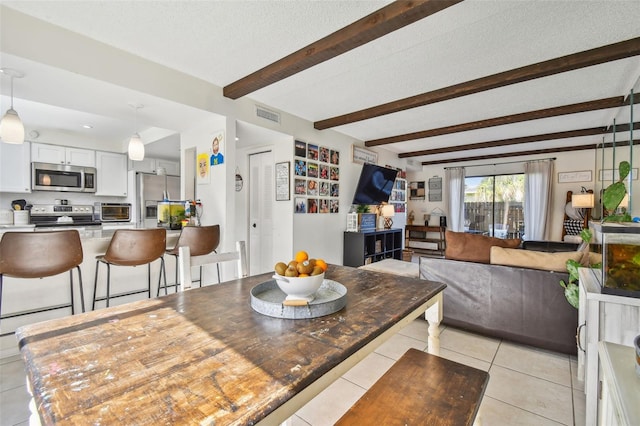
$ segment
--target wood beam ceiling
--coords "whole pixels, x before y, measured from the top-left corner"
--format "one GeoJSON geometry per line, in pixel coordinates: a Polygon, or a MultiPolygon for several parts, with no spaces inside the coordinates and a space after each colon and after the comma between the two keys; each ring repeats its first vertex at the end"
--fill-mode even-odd
{"type": "Polygon", "coordinates": [[[388,34],[458,3],[463,0],[418,0],[414,1],[396,1],[361,19],[263,68],[224,87],[223,92],[225,97],[235,99],[279,81],[388,34]]]}
{"type": "MultiPolygon", "coordinates": [[[[476,143],[424,150],[402,153],[397,156],[400,158],[408,158],[418,156],[433,155],[479,149],[491,148],[503,146],[562,139],[577,137],[602,135],[606,134],[613,133],[612,127],[595,127],[593,128],[551,133],[514,138],[476,143]]],[[[629,124],[621,124],[616,126],[616,132],[624,132],[629,130],[629,124]]],[[[636,122],[633,126],[634,130],[640,130],[640,122],[636,122]]]]}
{"type": "Polygon", "coordinates": [[[427,130],[389,137],[366,141],[365,146],[369,147],[401,142],[473,130],[539,119],[603,109],[621,107],[625,105],[625,100],[623,96],[614,97],[555,107],[499,117],[427,130]]]}
{"type": "MultiPolygon", "coordinates": [[[[552,154],[560,152],[566,152],[600,148],[601,144],[588,144],[584,145],[569,147],[563,147],[533,150],[510,153],[495,154],[461,158],[455,159],[449,159],[433,161],[425,161],[421,163],[423,166],[456,163],[466,162],[480,160],[493,160],[498,158],[521,157],[519,156],[546,154],[552,154]]],[[[623,141],[621,142],[616,142],[616,147],[629,146],[629,141],[623,141]]],[[[633,145],[640,145],[640,140],[634,138],[633,145]]],[[[603,147],[609,148],[614,145],[611,143],[605,143],[603,147]]]]}
{"type": "Polygon", "coordinates": [[[640,55],[640,37],[624,41],[557,58],[499,73],[391,102],[323,120],[314,123],[314,128],[322,130],[426,105],[526,81],[621,59],[640,55]]]}

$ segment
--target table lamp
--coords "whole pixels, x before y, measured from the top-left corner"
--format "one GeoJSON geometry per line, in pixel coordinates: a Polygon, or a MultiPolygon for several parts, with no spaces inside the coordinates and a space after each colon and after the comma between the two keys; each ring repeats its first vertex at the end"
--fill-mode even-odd
{"type": "Polygon", "coordinates": [[[594,194],[587,192],[586,188],[582,186],[582,190],[580,194],[573,194],[571,202],[573,208],[594,208],[594,194]]]}
{"type": "Polygon", "coordinates": [[[384,228],[386,229],[390,229],[393,224],[393,222],[392,217],[393,217],[395,213],[394,206],[390,204],[385,204],[387,205],[383,205],[381,210],[381,214],[384,218],[384,228]]]}

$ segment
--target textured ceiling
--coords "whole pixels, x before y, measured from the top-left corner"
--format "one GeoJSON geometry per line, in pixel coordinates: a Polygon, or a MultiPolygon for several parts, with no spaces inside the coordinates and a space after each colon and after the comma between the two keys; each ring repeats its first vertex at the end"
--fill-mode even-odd
{"type": "MultiPolygon", "coordinates": [[[[374,41],[248,95],[260,103],[313,121],[317,121],[516,68],[626,40],[640,37],[640,1],[480,1],[466,0],[374,41]]],[[[4,6],[64,28],[223,87],[387,5],[388,1],[5,1],[4,6]]],[[[334,129],[364,141],[535,110],[618,96],[626,96],[634,85],[639,92],[640,56],[629,58],[516,84],[384,116],[340,126],[334,129]]],[[[627,122],[629,113],[617,108],[514,124],[392,144],[383,146],[397,153],[524,136],[610,125],[614,118],[627,122]]],[[[513,151],[599,143],[603,137],[591,136],[482,150],[414,158],[421,162],[513,151]]],[[[179,130],[167,121],[165,127],[179,130]]]]}

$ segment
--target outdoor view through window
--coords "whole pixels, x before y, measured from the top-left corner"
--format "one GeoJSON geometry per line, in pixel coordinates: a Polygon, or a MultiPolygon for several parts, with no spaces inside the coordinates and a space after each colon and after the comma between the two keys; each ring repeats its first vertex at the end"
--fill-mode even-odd
{"type": "Polygon", "coordinates": [[[524,232],[523,202],[524,198],[524,174],[470,177],[465,178],[464,228],[465,232],[494,236],[500,238],[521,238],[524,232]]]}

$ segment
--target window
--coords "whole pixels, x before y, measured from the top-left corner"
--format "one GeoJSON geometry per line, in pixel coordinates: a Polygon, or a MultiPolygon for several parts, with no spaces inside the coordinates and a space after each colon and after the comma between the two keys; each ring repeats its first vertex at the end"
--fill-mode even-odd
{"type": "Polygon", "coordinates": [[[524,232],[523,202],[524,198],[524,174],[465,177],[464,228],[465,232],[494,236],[500,238],[520,238],[524,232]]]}

